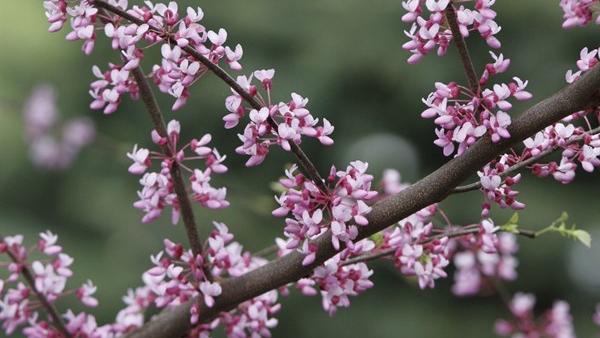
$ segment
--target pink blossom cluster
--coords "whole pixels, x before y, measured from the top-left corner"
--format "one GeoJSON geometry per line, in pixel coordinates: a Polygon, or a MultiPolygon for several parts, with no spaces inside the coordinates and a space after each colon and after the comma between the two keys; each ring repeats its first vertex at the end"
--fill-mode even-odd
{"type": "MultiPolygon", "coordinates": [[[[539,177],[551,176],[558,181],[564,184],[570,183],[575,177],[577,167],[581,166],[586,172],[593,172],[596,167],[600,166],[600,136],[596,129],[591,128],[592,123],[589,119],[596,115],[596,120],[600,122],[600,110],[598,106],[590,106],[583,110],[573,113],[562,121],[547,127],[524,141],[525,148],[520,155],[510,154],[508,162],[513,165],[531,158],[557,149],[562,150],[560,161],[552,161],[545,163],[538,161],[530,166],[532,173],[539,177]],[[572,123],[582,121],[587,128],[572,123]]],[[[568,70],[565,76],[567,83],[573,83],[587,71],[600,62],[599,56],[600,50],[596,49],[590,50],[586,47],[580,51],[580,58],[577,62],[578,71],[568,70]]]]}
{"type": "Polygon", "coordinates": [[[279,217],[287,216],[290,212],[292,217],[286,218],[285,223],[284,234],[287,238],[285,248],[290,249],[297,249],[305,254],[304,265],[309,265],[314,261],[316,253],[316,246],[308,242],[326,230],[331,229],[333,246],[337,249],[341,248],[340,243],[349,248],[353,248],[355,239],[358,234],[358,226],[368,226],[367,214],[372,210],[367,203],[377,195],[376,191],[371,190],[372,176],[366,173],[369,164],[359,161],[354,161],[343,171],[336,171],[336,167],[332,167],[328,178],[328,182],[331,188],[326,191],[322,191],[310,180],[300,173],[296,173],[296,165],[285,171],[287,176],[279,180],[285,191],[276,200],[280,206],[273,211],[273,215],[279,217]],[[331,219],[326,219],[329,214],[331,219]]]}
{"type": "MultiPolygon", "coordinates": [[[[93,6],[89,0],[82,0],[78,3],[66,8],[66,11],[70,18],[70,22],[72,31],[67,34],[66,39],[71,41],[82,40],[83,42],[82,51],[87,55],[91,54],[94,48],[96,38],[95,25],[98,14],[98,9],[93,6]]],[[[51,2],[66,2],[64,1],[56,0],[51,2]]],[[[114,4],[115,0],[111,0],[114,4]]],[[[61,7],[65,5],[60,4],[61,7]]]]}
{"type": "MultiPolygon", "coordinates": [[[[189,250],[184,250],[183,246],[168,240],[164,240],[165,250],[151,257],[154,266],[143,274],[144,287],[138,290],[147,290],[143,296],[146,307],[153,304],[158,308],[172,307],[184,303],[193,298],[200,297],[207,307],[213,307],[215,300],[222,292],[221,286],[214,279],[239,276],[267,263],[265,259],[254,257],[248,252],[244,252],[242,246],[238,243],[233,241],[233,237],[225,224],[214,222],[215,229],[211,233],[208,241],[209,245],[204,258],[201,254],[195,255],[189,250]]],[[[201,304],[195,303],[191,309],[191,323],[197,326],[191,331],[197,336],[206,336],[220,325],[224,327],[229,337],[270,337],[270,330],[277,325],[277,319],[273,318],[282,306],[277,302],[278,295],[277,291],[273,290],[240,304],[233,311],[221,313],[217,319],[207,324],[198,324],[198,316],[203,310],[201,304]]]]}
{"type": "MultiPolygon", "coordinates": [[[[98,302],[94,295],[96,288],[89,280],[80,287],[72,290],[67,289],[67,282],[73,275],[71,268],[74,259],[63,252],[63,248],[57,244],[58,236],[48,231],[39,234],[39,239],[36,245],[30,248],[25,246],[22,235],[9,236],[0,239],[0,255],[9,259],[8,261],[0,261],[0,268],[5,269],[8,274],[7,279],[0,279],[0,321],[5,334],[9,335],[20,329],[24,335],[30,338],[53,337],[58,337],[62,336],[58,328],[44,307],[39,305],[45,302],[53,305],[58,299],[70,294],[75,294],[83,305],[89,307],[96,307],[98,302]],[[34,254],[40,258],[32,259],[34,254]]],[[[85,336],[85,328],[77,323],[77,319],[70,316],[72,312],[68,310],[64,315],[67,331],[74,336],[85,336]]]]}
{"type": "Polygon", "coordinates": [[[394,259],[395,264],[402,274],[409,276],[416,276],[420,289],[431,288],[435,287],[435,280],[447,277],[447,274],[444,269],[449,265],[449,238],[445,236],[434,237],[433,232],[433,225],[430,221],[437,210],[437,205],[433,205],[416,213],[401,221],[394,227],[385,231],[382,248],[395,248],[394,259]]]}
{"type": "MultiPolygon", "coordinates": [[[[525,100],[529,99],[533,96],[525,90],[528,83],[514,76],[513,82],[507,83],[495,84],[490,88],[485,88],[480,92],[474,93],[470,90],[453,82],[446,84],[439,82],[435,83],[436,90],[428,95],[423,101],[428,108],[420,114],[424,118],[435,118],[434,123],[439,127],[435,131],[437,138],[434,142],[437,146],[441,147],[445,156],[449,156],[456,152],[456,156],[460,155],[487,132],[495,143],[502,139],[509,138],[510,134],[507,129],[511,123],[511,116],[506,113],[512,106],[508,99],[525,100]]],[[[481,87],[487,83],[491,75],[505,72],[509,66],[510,60],[504,58],[503,54],[497,55],[490,53],[495,62],[487,64],[480,80],[481,87]]]]}
{"type": "Polygon", "coordinates": [[[262,109],[252,109],[245,106],[243,97],[233,89],[231,95],[226,98],[225,107],[229,113],[223,118],[225,122],[225,128],[229,129],[237,126],[242,118],[248,113],[250,120],[244,129],[243,133],[238,135],[242,143],[236,150],[238,154],[250,156],[245,165],[250,166],[256,166],[263,162],[269,151],[270,146],[276,144],[280,146],[287,151],[291,151],[291,144],[300,144],[303,136],[316,138],[324,145],[333,145],[333,140],[330,136],[335,129],[327,119],[323,119],[322,125],[318,125],[319,119],[314,117],[307,108],[308,100],[296,93],[291,93],[291,100],[287,102],[271,103],[271,97],[272,83],[275,72],[273,69],[256,71],[248,77],[242,75],[237,77],[237,84],[247,93],[261,104],[262,109]],[[253,82],[254,78],[259,80],[266,94],[262,95],[253,82]]]}
{"type": "MultiPolygon", "coordinates": [[[[453,6],[450,0],[406,0],[401,3],[407,13],[402,17],[402,21],[412,24],[410,30],[404,32],[409,39],[402,47],[412,53],[407,62],[413,64],[417,63],[427,54],[437,47],[437,55],[445,55],[452,40],[453,36],[446,19],[444,13],[448,6],[453,6]]],[[[491,48],[500,48],[501,43],[495,36],[502,28],[495,22],[496,12],[490,8],[494,5],[495,0],[476,0],[473,10],[462,5],[456,9],[457,21],[463,37],[468,37],[471,31],[477,31],[491,48]]]]}
{"type": "MultiPolygon", "coordinates": [[[[518,260],[514,256],[518,250],[518,246],[516,240],[516,236],[509,233],[500,233],[491,243],[481,240],[482,236],[470,236],[456,241],[461,246],[453,256],[453,262],[456,269],[452,291],[455,295],[460,296],[474,295],[479,293],[480,291],[489,289],[493,287],[490,283],[490,279],[496,279],[508,281],[512,281],[516,279],[517,275],[516,268],[518,264],[518,260]]],[[[482,233],[489,233],[489,227],[494,224],[489,221],[484,221],[482,225],[482,233]]]]}
{"type": "Polygon", "coordinates": [[[487,164],[478,174],[480,178],[481,188],[486,201],[483,206],[482,217],[489,217],[490,202],[494,202],[502,208],[510,208],[514,210],[520,210],[525,208],[525,204],[515,200],[519,192],[513,189],[514,185],[520,182],[521,178],[521,174],[516,174],[512,176],[503,177],[510,167],[510,156],[504,155],[497,161],[493,161],[487,164]]]}
{"type": "MultiPolygon", "coordinates": [[[[592,129],[590,119],[595,113],[597,121],[600,121],[600,106],[591,106],[579,112],[575,112],[560,122],[546,128],[524,141],[525,149],[519,160],[523,160],[557,148],[562,150],[560,162],[553,161],[546,163],[536,163],[531,166],[532,171],[535,175],[544,177],[551,175],[558,181],[564,184],[570,183],[575,177],[578,164],[587,172],[593,172],[595,168],[600,166],[600,134],[592,129]],[[578,120],[583,120],[588,129],[570,123],[578,120]]],[[[589,50],[586,46],[580,53],[580,58],[576,63],[579,71],[568,70],[565,77],[568,84],[576,81],[587,71],[596,66],[600,61],[600,49],[589,50]]]]}
{"type": "Polygon", "coordinates": [[[218,31],[208,30],[200,23],[204,17],[204,11],[200,8],[187,7],[185,15],[180,15],[177,2],[171,1],[168,5],[160,3],[153,4],[147,1],[143,7],[135,6],[127,12],[147,23],[143,25],[130,24],[125,27],[124,34],[130,32],[134,35],[128,39],[130,43],[126,50],[121,45],[127,60],[135,60],[141,53],[139,47],[132,48],[140,36],[152,45],[162,42],[161,51],[162,58],[161,65],[153,65],[151,75],[160,90],[172,96],[176,99],[172,107],[176,111],[185,105],[189,97],[189,88],[207,72],[207,68],[184,50],[189,48],[200,54],[214,64],[219,64],[223,59],[234,71],[243,68],[239,62],[243,54],[243,49],[239,44],[234,48],[226,47],[227,31],[221,27],[218,31]]]}
{"type": "MultiPolygon", "coordinates": [[[[320,293],[322,300],[323,309],[330,315],[334,315],[339,307],[350,307],[350,297],[357,296],[373,286],[373,282],[369,279],[373,273],[364,262],[351,262],[351,259],[360,257],[362,255],[369,254],[375,247],[375,243],[369,239],[364,239],[357,242],[352,248],[348,247],[328,260],[322,265],[316,268],[313,273],[309,278],[303,278],[297,281],[295,285],[298,290],[305,296],[314,296],[320,293]]],[[[282,256],[292,251],[286,248],[286,242],[278,238],[276,241],[279,248],[278,256],[282,256]]]]}
{"type": "Polygon", "coordinates": [[[220,174],[227,172],[227,168],[223,163],[226,157],[221,155],[216,149],[208,146],[212,138],[210,134],[206,134],[199,139],[193,139],[180,148],[178,148],[181,127],[179,121],[171,120],[167,126],[167,135],[162,136],[154,129],[151,134],[153,142],[162,148],[163,152],[152,152],[145,148],[138,148],[137,144],[127,156],[133,161],[129,168],[129,172],[136,175],[143,175],[140,181],[142,188],[138,193],[139,200],[134,203],[134,207],[142,210],[145,214],[142,220],[145,224],[158,218],[167,206],[172,208],[172,223],[176,224],[179,219],[179,203],[174,188],[174,183],[171,174],[172,167],[176,165],[190,172],[189,181],[191,185],[192,198],[204,207],[212,209],[226,208],[230,204],[226,199],[227,188],[215,188],[210,183],[213,173],[220,174]],[[202,160],[205,166],[204,170],[188,168],[184,161],[202,160]],[[153,160],[160,160],[160,170],[156,172],[148,172],[153,160]],[[186,151],[192,152],[192,156],[186,156],[186,151]]]}
{"type": "Polygon", "coordinates": [[[600,134],[587,131],[582,127],[576,127],[572,124],[557,123],[557,124],[547,127],[542,131],[538,132],[534,137],[526,139],[524,142],[526,148],[522,157],[534,156],[548,150],[555,149],[562,149],[561,158],[560,162],[552,161],[545,163],[537,162],[531,166],[532,172],[537,176],[543,177],[552,175],[553,178],[564,184],[570,183],[575,177],[578,164],[587,172],[593,172],[596,167],[600,167],[600,134]]]}
{"type": "Polygon", "coordinates": [[[316,268],[311,278],[298,281],[297,285],[304,295],[313,295],[317,293],[313,286],[318,286],[322,297],[322,305],[325,311],[330,315],[335,314],[338,307],[350,307],[350,296],[356,296],[370,288],[374,285],[369,279],[373,273],[365,263],[360,263],[344,265],[338,254],[327,261],[323,265],[316,268]]]}
{"type": "Polygon", "coordinates": [[[591,50],[585,47],[580,51],[580,57],[576,64],[579,69],[575,72],[569,69],[566,73],[565,78],[566,82],[570,84],[574,82],[585,72],[592,68],[600,62],[600,48],[591,50]]]}
{"type": "MultiPolygon", "coordinates": [[[[402,220],[393,226],[383,231],[376,247],[373,253],[389,250],[393,253],[393,260],[396,266],[402,274],[416,277],[420,288],[433,288],[437,279],[447,277],[445,270],[449,263],[450,251],[453,242],[446,236],[435,233],[432,220],[438,209],[437,204],[433,204],[402,220]]],[[[401,181],[401,174],[395,169],[386,169],[383,174],[380,184],[384,196],[396,195],[410,185],[401,181]]],[[[435,229],[436,232],[441,229],[435,229]]]]}
{"type": "Polygon", "coordinates": [[[517,293],[514,296],[510,304],[510,310],[514,320],[498,320],[495,325],[495,331],[499,336],[510,337],[536,338],[538,337],[561,338],[574,338],[575,336],[572,320],[568,303],[564,301],[556,301],[551,309],[547,310],[543,316],[537,319],[534,314],[535,296],[531,294],[517,293]]]}
{"type": "Polygon", "coordinates": [[[122,100],[122,95],[129,93],[130,97],[136,101],[139,97],[139,90],[138,85],[129,69],[116,64],[110,63],[108,71],[102,72],[98,66],[93,66],[93,73],[97,79],[91,83],[89,93],[93,99],[90,105],[90,109],[103,110],[104,114],[111,114],[117,110],[122,100]]]}
{"type": "MultiPolygon", "coordinates": [[[[565,14],[563,15],[564,21],[562,27],[565,28],[571,28],[579,26],[584,26],[595,19],[593,19],[595,9],[593,8],[599,4],[599,0],[560,0],[560,6],[565,14]]],[[[596,24],[600,24],[600,17],[596,17],[595,22],[596,24]]]]}
{"type": "Polygon", "coordinates": [[[91,105],[92,109],[103,109],[106,114],[115,112],[120,102],[120,96],[128,91],[135,100],[137,91],[136,82],[129,78],[130,71],[138,67],[143,57],[145,47],[138,45],[145,41],[149,47],[162,42],[161,50],[162,58],[161,65],[153,65],[151,75],[161,91],[177,98],[171,109],[175,110],[180,109],[186,102],[189,96],[189,89],[208,69],[187,53],[184,49],[191,48],[215,64],[219,64],[223,60],[234,70],[240,70],[243,50],[239,44],[234,48],[226,47],[227,33],[223,27],[217,31],[208,30],[200,23],[204,16],[201,8],[187,7],[185,15],[180,15],[178,5],[174,0],[166,4],[147,1],[141,6],[136,5],[128,9],[128,0],[109,0],[108,3],[139,19],[143,24],[126,22],[118,17],[108,16],[106,12],[99,13],[92,1],[84,0],[71,6],[64,0],[45,0],[44,6],[50,26],[49,31],[55,32],[61,29],[70,17],[72,31],[67,34],[67,40],[84,40],[83,52],[90,55],[94,47],[97,29],[102,29],[107,37],[112,40],[112,48],[122,52],[123,65],[110,64],[108,71],[102,72],[95,66],[94,73],[100,80],[94,82],[90,91],[93,101],[91,105]]]}
{"type": "Polygon", "coordinates": [[[89,119],[84,117],[74,118],[59,121],[59,116],[55,92],[52,86],[46,85],[40,85],[35,88],[25,104],[23,112],[25,131],[25,139],[28,144],[31,158],[33,163],[40,168],[55,170],[62,170],[69,167],[82,149],[93,141],[95,137],[95,128],[93,122],[89,119]]]}

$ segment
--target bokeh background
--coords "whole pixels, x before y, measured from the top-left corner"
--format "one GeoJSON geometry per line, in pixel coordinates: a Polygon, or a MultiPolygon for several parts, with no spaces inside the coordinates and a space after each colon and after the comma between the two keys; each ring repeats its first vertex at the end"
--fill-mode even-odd
{"type": "MultiPolygon", "coordinates": [[[[88,108],[92,64],[105,65],[119,58],[101,38],[93,55],[86,57],[79,51],[81,44],[64,41],[64,32],[49,35],[40,0],[0,1],[0,233],[7,234],[22,233],[32,241],[41,230],[49,229],[59,234],[66,251],[76,258],[74,284],[90,278],[98,285],[101,304],[96,313],[100,322],[112,321],[127,288],[141,284],[140,275],[149,265],[149,255],[161,249],[162,238],[184,241],[183,225],[171,226],[167,218],[147,225],[140,224],[141,214],[131,206],[136,197],[137,178],[128,174],[125,153],[136,143],[149,146],[150,123],[140,103],[126,99],[115,115],[105,116],[88,108]],[[63,117],[88,116],[95,121],[100,137],[92,146],[85,149],[68,171],[50,172],[32,167],[24,140],[22,106],[34,85],[48,83],[57,89],[59,109],[63,117]]],[[[407,26],[400,21],[403,11],[399,0],[323,0],[317,1],[223,0],[178,2],[202,6],[207,28],[226,27],[230,43],[243,43],[245,70],[275,67],[274,96],[285,101],[293,90],[310,98],[310,111],[335,123],[335,145],[327,148],[307,140],[303,145],[323,172],[333,163],[342,168],[351,159],[369,160],[372,174],[380,175],[383,168],[399,168],[405,181],[415,181],[447,161],[433,143],[433,122],[418,117],[423,108],[421,100],[433,87],[433,81],[465,80],[454,47],[444,59],[431,55],[415,67],[404,63],[409,54],[401,49],[407,26]]],[[[492,337],[493,321],[508,314],[497,296],[457,298],[450,293],[451,278],[439,282],[437,289],[422,291],[387,264],[375,262],[375,288],[352,300],[351,309],[342,309],[332,318],[321,309],[320,299],[292,295],[282,299],[283,307],[274,337],[492,337]]],[[[269,183],[277,179],[293,157],[275,149],[260,168],[244,169],[244,159],[232,152],[238,142],[235,133],[224,131],[221,119],[225,111],[223,101],[229,89],[210,75],[194,86],[189,104],[176,114],[168,111],[173,99],[161,94],[159,99],[168,117],[182,121],[184,139],[210,132],[219,149],[228,155],[229,173],[216,179],[229,188],[230,208],[218,212],[196,209],[202,233],[207,233],[212,220],[224,221],[248,250],[254,251],[269,245],[282,232],[282,220],[269,216],[274,204],[269,183]]],[[[564,86],[564,71],[573,67],[582,46],[597,47],[599,27],[566,31],[561,29],[561,12],[556,1],[532,0],[526,1],[499,1],[496,6],[503,29],[499,36],[503,44],[502,52],[513,60],[510,70],[498,79],[508,81],[513,74],[530,81],[529,88],[536,102],[564,86]]],[[[550,306],[555,298],[570,301],[579,338],[598,336],[600,329],[590,321],[596,303],[600,301],[600,245],[589,250],[567,239],[549,236],[533,241],[519,238],[519,281],[507,285],[510,291],[535,292],[540,309],[550,306]]],[[[547,225],[566,209],[574,222],[600,239],[599,175],[579,173],[576,182],[566,187],[552,180],[527,177],[518,189],[528,207],[521,215],[523,225],[534,229],[547,225]]],[[[477,192],[450,197],[442,206],[456,223],[478,220],[481,196],[477,192]]],[[[489,60],[485,44],[475,37],[468,41],[478,70],[489,60]]],[[[494,209],[492,214],[503,222],[509,213],[494,209]]],[[[513,116],[526,107],[529,103],[514,105],[513,116]]],[[[146,53],[150,60],[160,52],[155,50],[146,53]]]]}

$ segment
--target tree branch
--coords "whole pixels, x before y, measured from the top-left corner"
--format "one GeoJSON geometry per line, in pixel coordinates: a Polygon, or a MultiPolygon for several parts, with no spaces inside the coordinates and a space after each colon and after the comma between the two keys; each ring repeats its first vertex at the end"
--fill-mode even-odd
{"type": "MultiPolygon", "coordinates": [[[[493,144],[489,136],[482,138],[460,156],[451,160],[432,173],[396,195],[382,200],[374,205],[371,212],[367,215],[369,226],[360,227],[357,240],[370,236],[430,205],[446,198],[455,187],[486,164],[515,144],[534,134],[538,131],[583,108],[596,98],[600,85],[600,67],[594,67],[575,82],[530,108],[514,120],[509,130],[512,137],[493,144]]],[[[217,315],[221,312],[233,309],[240,303],[276,288],[295,281],[310,274],[312,270],[337,253],[331,243],[331,232],[329,231],[312,242],[318,247],[315,262],[307,267],[302,265],[303,255],[298,252],[291,253],[239,277],[224,280],[221,284],[222,292],[212,308],[201,308],[200,320],[205,321],[217,315]]],[[[181,336],[191,328],[189,310],[192,303],[188,302],[171,310],[163,312],[135,332],[129,335],[130,338],[156,338],[181,336]]]]}
{"type": "MultiPolygon", "coordinates": [[[[263,107],[255,98],[246,91],[224,70],[218,65],[212,62],[190,46],[186,46],[181,49],[189,54],[202,64],[239,94],[245,101],[249,103],[252,108],[259,110],[263,107]]],[[[310,159],[298,144],[290,142],[291,150],[296,157],[303,171],[318,187],[323,192],[327,192],[328,190],[322,177],[315,166],[310,159]]],[[[103,1],[96,0],[95,5],[139,25],[147,23],[122,10],[103,1]]],[[[277,130],[278,124],[270,115],[267,121],[273,129],[277,130]]],[[[172,45],[176,45],[175,41],[170,38],[170,34],[163,37],[172,45]]],[[[164,35],[164,33],[154,27],[150,27],[152,30],[164,35]]]]}
{"type": "MultiPolygon", "coordinates": [[[[187,236],[193,253],[197,255],[202,253],[202,245],[200,241],[194,215],[183,178],[178,164],[175,160],[170,168],[170,172],[174,183],[174,189],[177,197],[179,208],[185,227],[187,236]]],[[[139,88],[140,95],[155,128],[159,135],[168,139],[167,130],[162,113],[146,77],[140,67],[131,70],[139,88]]],[[[169,157],[173,155],[171,146],[168,144],[162,147],[165,154],[169,157]]]]}
{"type": "MultiPolygon", "coordinates": [[[[555,151],[562,148],[557,145],[555,147],[549,148],[535,156],[533,156],[510,167],[504,172],[500,175],[503,177],[507,176],[531,164],[532,164],[549,155],[555,151]]],[[[453,194],[458,193],[462,193],[480,189],[481,187],[481,182],[479,181],[470,184],[457,187],[452,191],[453,194]]],[[[579,141],[583,140],[584,136],[580,135],[571,139],[566,145],[569,145],[579,141]]],[[[595,134],[600,132],[600,127],[597,127],[588,131],[587,134],[595,134]]]]}
{"type": "MultiPolygon", "coordinates": [[[[387,248],[378,252],[367,254],[359,256],[343,261],[342,265],[348,265],[357,263],[364,262],[372,261],[377,259],[395,254],[398,248],[387,248]]],[[[432,241],[436,239],[440,239],[445,237],[452,238],[460,237],[468,235],[475,234],[481,231],[479,226],[476,225],[475,227],[462,227],[448,232],[433,236],[418,244],[424,244],[432,241]]],[[[521,229],[517,229],[516,234],[532,239],[536,238],[537,236],[536,232],[528,230],[521,229]]]]}
{"type": "Polygon", "coordinates": [[[452,1],[451,1],[445,11],[445,16],[453,36],[454,42],[457,48],[466,74],[470,88],[475,96],[478,96],[480,92],[480,84],[469,53],[465,40],[460,31],[457,19],[457,14],[452,1]]]}

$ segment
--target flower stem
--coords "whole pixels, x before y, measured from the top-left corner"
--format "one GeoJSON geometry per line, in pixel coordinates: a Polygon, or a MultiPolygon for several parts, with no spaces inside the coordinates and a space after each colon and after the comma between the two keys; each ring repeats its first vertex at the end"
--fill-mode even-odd
{"type": "Polygon", "coordinates": [[[480,91],[480,87],[477,75],[472,62],[466,43],[459,27],[456,10],[454,7],[453,3],[449,3],[445,11],[445,16],[453,36],[454,42],[458,50],[471,90],[475,95],[479,95],[480,91]]]}
{"type": "MultiPolygon", "coordinates": [[[[175,193],[176,193],[180,212],[185,226],[187,236],[193,253],[197,255],[202,253],[202,245],[200,241],[195,219],[191,204],[181,172],[179,164],[175,161],[171,165],[170,172],[173,180],[175,193]]],[[[139,87],[141,98],[152,121],[156,130],[160,136],[168,139],[167,131],[163,116],[157,101],[147,80],[141,68],[139,67],[132,70],[133,75],[139,87]]],[[[168,144],[163,146],[163,150],[168,157],[172,156],[172,147],[168,144]]]]}

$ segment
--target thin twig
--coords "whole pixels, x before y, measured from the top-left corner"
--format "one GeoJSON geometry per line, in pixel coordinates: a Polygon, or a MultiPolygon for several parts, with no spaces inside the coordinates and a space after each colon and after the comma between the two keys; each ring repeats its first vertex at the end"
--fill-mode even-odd
{"type": "MultiPolygon", "coordinates": [[[[557,150],[562,149],[562,146],[555,145],[554,147],[547,149],[535,156],[533,156],[510,167],[507,170],[500,174],[501,178],[507,176],[531,164],[536,162],[552,153],[557,150]]],[[[453,194],[458,193],[462,193],[480,189],[481,187],[481,182],[473,182],[473,183],[457,187],[452,191],[453,194]]],[[[585,134],[583,134],[573,138],[565,145],[569,145],[580,141],[584,139],[585,134]]],[[[600,127],[598,127],[593,129],[586,132],[586,134],[593,134],[600,133],[600,127]]]]}
{"type": "Polygon", "coordinates": [[[478,96],[480,92],[480,86],[477,74],[474,68],[466,43],[459,26],[456,11],[452,2],[450,2],[445,11],[445,16],[453,36],[454,42],[457,48],[466,74],[470,88],[475,95],[478,96]]]}
{"type": "MultiPolygon", "coordinates": [[[[446,237],[450,238],[454,238],[459,237],[475,234],[481,231],[478,225],[475,227],[469,226],[463,227],[456,230],[452,230],[449,232],[444,233],[433,236],[422,241],[417,244],[425,244],[432,241],[446,237]]],[[[378,252],[355,257],[347,260],[342,263],[342,265],[346,265],[353,264],[361,262],[366,262],[389,256],[394,254],[399,248],[388,248],[378,252]]],[[[522,229],[518,229],[516,234],[532,239],[537,237],[536,232],[529,230],[522,229]]]]}
{"type": "MultiPolygon", "coordinates": [[[[264,107],[251,95],[246,91],[224,70],[218,65],[212,62],[190,46],[182,47],[182,50],[189,54],[202,64],[234,90],[247,102],[255,109],[259,110],[264,107]]],[[[322,177],[315,166],[310,159],[298,144],[291,142],[290,144],[291,150],[296,157],[301,167],[305,173],[318,187],[325,194],[328,190],[322,177]]],[[[95,5],[139,25],[147,23],[122,10],[103,1],[96,0],[95,5]]],[[[175,40],[169,37],[171,36],[154,27],[150,27],[152,30],[164,35],[165,40],[172,45],[176,45],[175,40]]],[[[277,130],[278,124],[270,115],[267,121],[273,129],[277,130]]]]}
{"type": "Polygon", "coordinates": [[[277,252],[279,248],[277,245],[272,245],[267,247],[266,247],[252,254],[252,256],[261,257],[266,257],[272,255],[272,254],[277,252]]]}
{"type": "MultiPolygon", "coordinates": [[[[173,161],[170,171],[174,185],[174,189],[177,196],[178,205],[185,227],[187,236],[193,253],[197,255],[202,253],[202,248],[191,204],[181,172],[180,167],[176,161],[173,161]]],[[[132,70],[133,75],[139,87],[140,95],[149,114],[156,130],[160,136],[168,139],[167,131],[162,112],[142,69],[139,67],[132,70]]],[[[174,155],[169,144],[162,147],[166,155],[170,157],[174,155]]]]}

